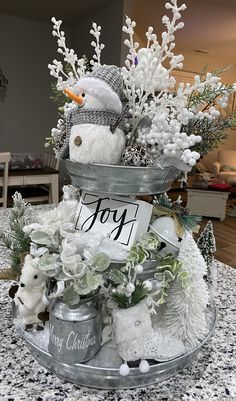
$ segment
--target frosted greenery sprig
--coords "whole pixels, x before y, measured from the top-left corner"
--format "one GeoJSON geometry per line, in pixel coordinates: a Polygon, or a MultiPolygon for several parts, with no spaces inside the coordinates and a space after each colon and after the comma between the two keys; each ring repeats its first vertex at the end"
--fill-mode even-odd
{"type": "Polygon", "coordinates": [[[214,261],[214,254],[216,251],[216,243],[214,233],[213,225],[211,221],[209,220],[204,228],[201,233],[197,241],[197,244],[206,263],[209,271],[209,269],[214,261]]]}
{"type": "Polygon", "coordinates": [[[168,290],[170,287],[170,285],[174,280],[179,278],[182,282],[182,285],[185,286],[188,275],[185,271],[182,270],[182,266],[181,262],[176,259],[171,254],[167,254],[161,259],[159,259],[159,263],[156,268],[156,272],[153,277],[158,280],[157,284],[158,288],[152,295],[154,301],[156,306],[158,306],[166,302],[166,299],[168,295],[168,290]]]}
{"type": "Polygon", "coordinates": [[[108,256],[102,253],[98,253],[93,257],[91,261],[86,262],[81,260],[81,268],[76,272],[80,274],[72,274],[65,269],[63,271],[65,275],[65,279],[66,285],[63,297],[64,297],[65,302],[72,304],[79,302],[79,297],[84,296],[91,295],[99,289],[104,283],[104,273],[108,268],[110,264],[110,260],[108,256]]]}
{"type": "Polygon", "coordinates": [[[131,247],[129,254],[127,258],[127,262],[125,266],[121,269],[122,272],[126,272],[131,270],[135,268],[135,266],[139,264],[143,264],[146,260],[152,256],[152,254],[157,252],[160,247],[160,242],[156,235],[152,232],[148,232],[148,233],[142,235],[140,241],[136,244],[131,247]]]}
{"type": "Polygon", "coordinates": [[[207,80],[206,82],[205,80],[206,84],[201,91],[193,90],[188,100],[188,108],[191,108],[196,106],[203,105],[203,112],[209,109],[212,105],[216,105],[217,103],[222,106],[221,107],[225,108],[227,105],[228,98],[230,94],[234,91],[234,86],[230,84],[226,84],[220,83],[217,85],[213,87],[212,86],[207,84],[207,80]]]}
{"type": "Polygon", "coordinates": [[[13,196],[13,206],[10,213],[9,222],[9,231],[0,231],[0,245],[5,247],[5,248],[9,249],[10,253],[11,267],[14,274],[20,274],[23,254],[29,251],[31,239],[23,230],[23,228],[28,221],[29,216],[27,216],[30,210],[30,205],[23,200],[22,195],[17,191],[13,196]]]}
{"type": "Polygon", "coordinates": [[[210,120],[205,118],[198,120],[190,120],[188,124],[183,128],[188,135],[193,134],[201,136],[202,141],[194,145],[193,149],[197,152],[202,156],[216,149],[223,143],[227,136],[227,128],[230,128],[232,121],[230,117],[226,116],[220,116],[210,120]]]}
{"type": "Polygon", "coordinates": [[[34,266],[43,272],[46,276],[55,278],[57,281],[64,282],[63,300],[67,303],[73,305],[78,303],[81,297],[91,295],[99,289],[104,283],[104,272],[110,267],[110,259],[105,253],[97,253],[90,261],[83,260],[79,254],[71,255],[66,255],[65,259],[62,251],[61,255],[55,253],[49,254],[48,253],[44,254],[39,258],[34,259],[34,266]],[[69,263],[65,262],[67,257],[69,259],[69,263]],[[73,262],[70,263],[73,255],[73,262]]]}
{"type": "Polygon", "coordinates": [[[121,268],[121,271],[114,270],[107,273],[107,278],[116,286],[112,288],[111,297],[121,308],[127,308],[137,304],[149,296],[152,286],[150,282],[143,282],[139,279],[139,275],[143,272],[143,268],[142,264],[149,258],[158,251],[160,244],[159,240],[154,233],[148,232],[142,236],[139,242],[131,247],[125,266],[121,268]]]}

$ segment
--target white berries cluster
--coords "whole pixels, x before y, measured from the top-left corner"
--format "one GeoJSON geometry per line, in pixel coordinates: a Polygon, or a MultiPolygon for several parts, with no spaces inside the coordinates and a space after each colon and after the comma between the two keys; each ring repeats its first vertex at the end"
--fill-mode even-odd
{"type": "Polygon", "coordinates": [[[65,104],[62,109],[63,109],[63,113],[65,118],[69,115],[67,114],[70,114],[71,111],[77,108],[76,104],[73,102],[68,102],[70,103],[65,103],[65,104]]]}
{"type": "Polygon", "coordinates": [[[156,113],[152,121],[151,128],[141,128],[138,132],[137,142],[145,146],[149,146],[151,150],[152,156],[156,159],[162,155],[176,157],[180,159],[185,163],[191,166],[195,165],[200,156],[199,152],[191,151],[190,148],[201,141],[201,136],[195,135],[194,134],[188,135],[184,132],[181,132],[182,124],[188,124],[189,119],[193,117],[193,113],[183,106],[182,102],[179,103],[180,107],[178,111],[178,102],[176,102],[176,106],[175,108],[171,98],[166,98],[166,102],[156,109],[156,113]],[[169,104],[169,108],[166,108],[167,104],[169,104]]]}
{"type": "Polygon", "coordinates": [[[119,294],[123,294],[128,298],[129,298],[133,295],[132,294],[135,290],[135,285],[131,282],[129,282],[125,285],[118,285],[115,291],[116,292],[119,294]]]}
{"type": "Polygon", "coordinates": [[[57,125],[57,127],[56,128],[52,128],[51,133],[51,135],[55,141],[65,130],[65,124],[63,120],[64,119],[59,119],[57,125]]]}

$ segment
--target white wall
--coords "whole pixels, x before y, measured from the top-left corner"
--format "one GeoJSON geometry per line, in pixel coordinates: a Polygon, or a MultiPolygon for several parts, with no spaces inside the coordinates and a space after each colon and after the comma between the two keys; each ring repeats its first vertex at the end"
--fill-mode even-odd
{"type": "Polygon", "coordinates": [[[49,134],[51,129],[55,124],[57,120],[57,108],[49,98],[51,94],[50,86],[51,78],[47,66],[53,59],[57,55],[56,51],[57,47],[55,39],[51,34],[51,24],[8,15],[0,14],[0,66],[9,82],[7,94],[5,101],[0,103],[0,151],[21,152],[44,152],[44,138],[49,134]]]}
{"type": "MultiPolygon", "coordinates": [[[[56,126],[57,118],[57,106],[50,100],[51,92],[51,83],[53,79],[49,74],[47,66],[55,58],[60,59],[57,50],[56,39],[51,36],[52,27],[51,23],[36,21],[0,13],[0,66],[9,82],[5,101],[0,103],[0,151],[9,151],[13,153],[22,152],[44,152],[45,137],[49,136],[52,127],[56,126]]],[[[67,43],[81,56],[86,53],[90,57],[91,48],[90,44],[92,37],[89,33],[93,20],[102,26],[102,36],[101,40],[106,46],[103,52],[102,63],[120,65],[120,56],[122,31],[123,0],[110,3],[81,22],[78,15],[78,24],[72,28],[72,37],[70,37],[70,31],[63,26],[66,31],[67,43]]]]}

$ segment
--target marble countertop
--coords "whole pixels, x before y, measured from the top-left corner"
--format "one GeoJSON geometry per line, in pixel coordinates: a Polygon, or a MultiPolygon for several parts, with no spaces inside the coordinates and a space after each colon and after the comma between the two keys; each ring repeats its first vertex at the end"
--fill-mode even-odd
{"type": "MultiPolygon", "coordinates": [[[[188,367],[171,379],[161,384],[133,390],[100,390],[83,387],[66,382],[49,372],[32,357],[24,342],[16,331],[12,323],[11,310],[11,301],[8,296],[8,292],[11,282],[0,282],[0,302],[1,306],[0,341],[0,401],[115,401],[236,401],[236,278],[236,270],[217,262],[218,270],[218,295],[217,300],[219,311],[217,327],[211,340],[202,348],[197,359],[188,367]]],[[[8,210],[0,209],[0,227],[7,227],[8,210]]],[[[0,268],[6,265],[8,258],[7,252],[0,246],[0,268]]]]}

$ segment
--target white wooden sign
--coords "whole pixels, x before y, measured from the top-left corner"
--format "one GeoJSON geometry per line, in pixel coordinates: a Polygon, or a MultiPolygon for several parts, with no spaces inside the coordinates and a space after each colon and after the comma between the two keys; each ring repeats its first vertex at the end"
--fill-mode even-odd
{"type": "Polygon", "coordinates": [[[146,202],[129,198],[115,196],[117,195],[100,194],[83,191],[81,196],[77,214],[75,228],[84,231],[101,232],[106,236],[121,243],[124,247],[128,249],[140,238],[141,234],[147,232],[152,212],[153,206],[146,202]]]}

